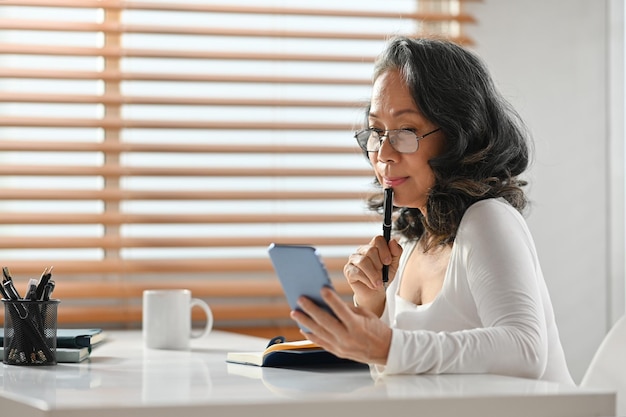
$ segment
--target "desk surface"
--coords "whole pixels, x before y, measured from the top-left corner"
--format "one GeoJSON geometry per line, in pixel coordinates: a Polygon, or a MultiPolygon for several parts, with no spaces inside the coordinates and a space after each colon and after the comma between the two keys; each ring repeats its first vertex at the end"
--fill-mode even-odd
{"type": "Polygon", "coordinates": [[[460,409],[465,417],[493,415],[518,417],[585,416],[612,416],[615,412],[615,394],[602,391],[585,390],[541,381],[490,375],[391,376],[374,380],[367,369],[297,370],[252,367],[225,363],[226,352],[236,350],[263,350],[267,341],[263,339],[215,331],[203,340],[194,340],[190,351],[149,350],[142,348],[141,332],[109,332],[109,340],[93,350],[91,360],[76,364],[60,364],[50,367],[0,366],[0,414],[4,416],[106,417],[113,416],[154,417],[178,415],[182,417],[293,416],[297,411],[298,417],[343,414],[366,416],[414,416],[418,410],[420,416],[458,416],[460,409]]]}

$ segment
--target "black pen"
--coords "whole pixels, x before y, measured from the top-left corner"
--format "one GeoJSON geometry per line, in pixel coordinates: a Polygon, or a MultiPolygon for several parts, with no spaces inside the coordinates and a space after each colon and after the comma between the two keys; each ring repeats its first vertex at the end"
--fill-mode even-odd
{"type": "Polygon", "coordinates": [[[7,280],[2,283],[2,284],[4,288],[5,292],[8,296],[8,299],[13,300],[18,300],[22,298],[20,296],[14,285],[12,280],[7,280]]]}
{"type": "Polygon", "coordinates": [[[49,301],[52,293],[55,287],[55,281],[53,280],[49,280],[45,286],[42,298],[42,301],[49,301]]]}
{"type": "Polygon", "coordinates": [[[12,278],[9,271],[8,267],[3,267],[2,270],[3,278],[3,282],[6,281],[12,281],[12,278]]]}
{"type": "MultiPolygon", "coordinates": [[[[389,243],[391,237],[392,221],[393,197],[393,188],[386,188],[384,191],[384,195],[383,210],[384,214],[383,223],[383,235],[387,243],[389,243]]],[[[382,277],[383,283],[386,289],[388,283],[389,277],[389,265],[383,265],[382,273],[382,277]]]]}
{"type": "Polygon", "coordinates": [[[52,267],[49,268],[51,269],[46,268],[42,274],[42,275],[37,286],[36,293],[36,300],[42,300],[44,292],[46,285],[51,278],[52,272],[52,267]]]}
{"type": "Polygon", "coordinates": [[[9,298],[8,294],[7,294],[2,285],[0,285],[0,294],[2,295],[3,299],[8,300],[9,298]]]}
{"type": "Polygon", "coordinates": [[[38,299],[37,297],[36,299],[37,285],[38,281],[35,279],[31,278],[29,281],[26,294],[24,298],[26,300],[37,301],[38,299]]]}
{"type": "Polygon", "coordinates": [[[4,278],[0,284],[0,293],[1,293],[3,298],[7,300],[11,299],[10,298],[10,297],[5,290],[4,285],[4,278]]]}

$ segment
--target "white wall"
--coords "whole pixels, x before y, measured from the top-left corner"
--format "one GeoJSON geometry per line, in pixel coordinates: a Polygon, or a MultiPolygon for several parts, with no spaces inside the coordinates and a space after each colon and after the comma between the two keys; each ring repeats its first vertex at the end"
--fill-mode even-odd
{"type": "Polygon", "coordinates": [[[564,347],[572,375],[579,381],[609,325],[624,311],[623,180],[623,118],[622,91],[623,65],[608,52],[623,58],[623,5],[617,0],[488,0],[470,4],[465,9],[478,17],[479,23],[466,31],[477,42],[473,48],[484,58],[502,91],[524,117],[535,138],[535,160],[529,177],[531,181],[530,196],[533,204],[527,217],[541,256],[543,270],[550,289],[564,347]]]}

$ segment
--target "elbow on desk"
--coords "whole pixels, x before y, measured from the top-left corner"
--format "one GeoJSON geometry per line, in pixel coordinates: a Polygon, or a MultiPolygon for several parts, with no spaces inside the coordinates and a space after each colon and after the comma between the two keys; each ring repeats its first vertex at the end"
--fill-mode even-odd
{"type": "Polygon", "coordinates": [[[547,338],[536,332],[526,332],[517,330],[514,334],[516,340],[517,350],[514,357],[510,357],[507,365],[511,368],[507,374],[514,376],[535,379],[540,379],[543,375],[546,369],[548,361],[548,347],[547,338]]]}
{"type": "Polygon", "coordinates": [[[511,376],[514,376],[532,379],[541,379],[545,371],[546,367],[547,361],[543,355],[536,355],[534,358],[528,357],[523,360],[519,362],[519,366],[518,366],[511,372],[511,376]]]}

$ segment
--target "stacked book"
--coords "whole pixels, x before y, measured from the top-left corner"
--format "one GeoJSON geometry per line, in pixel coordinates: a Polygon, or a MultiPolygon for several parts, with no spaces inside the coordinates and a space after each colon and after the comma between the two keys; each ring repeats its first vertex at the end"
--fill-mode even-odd
{"type": "MultiPolygon", "coordinates": [[[[106,338],[106,334],[102,329],[96,328],[66,329],[57,329],[57,338],[56,359],[58,363],[77,363],[89,358],[92,348],[103,342],[106,338]]],[[[4,352],[3,348],[4,344],[4,329],[0,326],[0,353],[3,358],[4,352]]]]}

